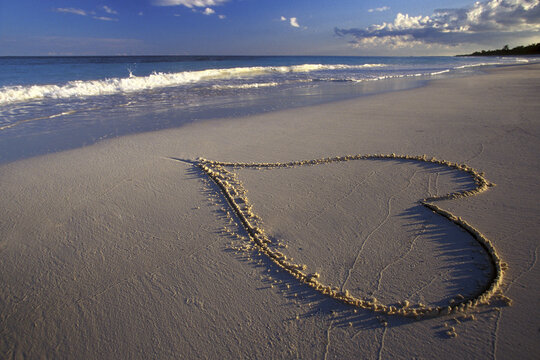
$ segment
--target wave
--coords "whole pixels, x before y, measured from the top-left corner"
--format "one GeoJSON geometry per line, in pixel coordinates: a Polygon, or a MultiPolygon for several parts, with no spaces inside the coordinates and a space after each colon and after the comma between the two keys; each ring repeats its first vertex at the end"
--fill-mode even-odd
{"type": "Polygon", "coordinates": [[[307,73],[315,71],[334,70],[346,70],[384,67],[385,64],[344,65],[302,64],[304,65],[257,67],[242,67],[219,69],[211,69],[195,71],[189,71],[174,73],[153,73],[147,76],[134,76],[130,73],[128,78],[113,78],[109,79],[84,81],[78,80],[59,85],[4,86],[0,90],[0,105],[47,98],[56,99],[105,95],[134,92],[159,88],[194,84],[206,81],[237,79],[276,74],[297,73],[307,73]]]}
{"type": "MultiPolygon", "coordinates": [[[[42,120],[46,120],[71,115],[82,112],[88,112],[107,108],[107,106],[98,106],[96,107],[84,108],[78,109],[74,109],[57,113],[51,115],[47,115],[28,119],[23,119],[9,123],[5,124],[0,124],[0,131],[9,129],[25,123],[34,122],[42,120]]],[[[130,101],[123,104],[116,105],[117,108],[127,107],[137,102],[134,101],[130,101]]]]}
{"type": "Polygon", "coordinates": [[[451,71],[450,69],[446,69],[442,70],[429,73],[423,73],[401,74],[389,74],[376,76],[372,77],[356,78],[328,78],[312,79],[312,81],[329,82],[354,82],[359,83],[372,81],[385,80],[406,78],[413,77],[425,77],[441,75],[447,73],[451,71]]]}
{"type": "Polygon", "coordinates": [[[506,65],[520,63],[530,63],[529,59],[519,58],[509,58],[507,62],[502,61],[496,62],[485,62],[472,64],[468,64],[455,67],[455,69],[463,69],[476,67],[491,66],[506,65]]]}
{"type": "Polygon", "coordinates": [[[213,84],[212,89],[216,89],[220,90],[225,89],[248,89],[257,88],[274,87],[280,85],[280,83],[276,82],[267,82],[265,83],[251,83],[247,84],[227,85],[214,85],[213,84]]]}
{"type": "Polygon", "coordinates": [[[71,111],[67,111],[51,115],[43,116],[35,118],[27,119],[20,120],[15,122],[4,125],[0,125],[0,131],[3,130],[9,129],[16,126],[24,123],[37,121],[42,120],[51,119],[59,117],[73,114],[77,112],[76,110],[69,110],[71,111]]]}
{"type": "Polygon", "coordinates": [[[451,71],[448,69],[444,70],[443,70],[430,73],[429,75],[433,76],[440,75],[445,73],[449,73],[451,71]]]}

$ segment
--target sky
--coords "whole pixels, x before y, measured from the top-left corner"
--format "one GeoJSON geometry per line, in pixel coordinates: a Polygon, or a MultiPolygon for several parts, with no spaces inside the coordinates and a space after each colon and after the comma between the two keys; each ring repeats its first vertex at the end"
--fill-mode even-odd
{"type": "Polygon", "coordinates": [[[540,0],[487,0],[483,1],[459,0],[387,0],[382,1],[360,0],[0,0],[0,56],[25,55],[340,55],[375,56],[454,55],[482,49],[500,48],[507,44],[511,47],[540,42],[540,0]]]}

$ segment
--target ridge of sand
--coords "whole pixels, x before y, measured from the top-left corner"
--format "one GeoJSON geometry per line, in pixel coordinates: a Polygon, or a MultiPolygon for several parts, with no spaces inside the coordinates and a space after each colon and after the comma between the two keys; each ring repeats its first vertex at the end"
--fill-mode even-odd
{"type": "Polygon", "coordinates": [[[222,162],[205,159],[198,159],[194,164],[215,182],[249,235],[250,240],[257,246],[261,253],[265,255],[281,268],[303,283],[330,297],[352,306],[389,315],[399,315],[407,317],[441,316],[459,312],[465,312],[482,304],[486,304],[496,295],[508,303],[511,301],[501,293],[500,287],[503,281],[503,270],[508,266],[501,261],[500,257],[490,240],[483,234],[460,217],[433,204],[434,201],[463,198],[476,195],[485,191],[494,184],[486,180],[482,174],[468,165],[455,163],[426,156],[399,155],[393,154],[385,154],[349,155],[338,157],[288,162],[284,163],[256,163],[222,162]],[[446,218],[470,234],[482,247],[489,255],[492,264],[495,270],[487,286],[474,296],[462,299],[447,306],[427,306],[423,304],[410,304],[405,298],[400,303],[401,307],[383,304],[379,303],[376,299],[364,299],[351,295],[348,290],[334,288],[318,281],[320,274],[316,273],[310,274],[305,274],[306,266],[289,261],[283,253],[268,246],[272,241],[266,234],[259,217],[252,210],[252,206],[246,195],[246,190],[236,175],[225,168],[280,168],[304,166],[311,166],[339,162],[372,159],[394,159],[423,162],[442,165],[452,169],[465,172],[474,180],[476,187],[471,190],[467,190],[429,197],[418,201],[421,205],[446,218]]]}

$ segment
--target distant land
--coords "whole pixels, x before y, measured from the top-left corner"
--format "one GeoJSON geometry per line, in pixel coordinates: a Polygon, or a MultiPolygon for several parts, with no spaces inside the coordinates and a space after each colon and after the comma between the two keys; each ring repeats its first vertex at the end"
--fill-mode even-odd
{"type": "Polygon", "coordinates": [[[505,45],[502,49],[492,50],[484,50],[478,51],[470,54],[460,55],[456,56],[495,56],[518,55],[540,55],[540,43],[535,43],[537,44],[533,44],[526,46],[520,46],[510,49],[508,45],[505,45]]]}

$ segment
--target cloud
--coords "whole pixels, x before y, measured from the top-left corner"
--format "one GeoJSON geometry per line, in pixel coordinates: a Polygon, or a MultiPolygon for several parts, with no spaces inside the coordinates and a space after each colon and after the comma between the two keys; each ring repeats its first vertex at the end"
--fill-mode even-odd
{"type": "Polygon", "coordinates": [[[81,9],[71,8],[56,8],[55,11],[57,12],[68,13],[84,16],[88,15],[87,14],[87,12],[81,9]]]}
{"type": "Polygon", "coordinates": [[[109,14],[118,14],[118,12],[109,7],[105,5],[105,6],[102,7],[105,12],[109,14]]]}
{"type": "Polygon", "coordinates": [[[386,11],[390,9],[390,7],[386,6],[384,6],[382,7],[369,9],[368,12],[372,13],[373,12],[381,12],[386,11]]]}
{"type": "Polygon", "coordinates": [[[296,17],[292,17],[288,19],[286,17],[282,16],[280,18],[281,21],[285,21],[289,20],[290,25],[293,27],[299,28],[300,26],[296,17]]]}
{"type": "Polygon", "coordinates": [[[118,19],[109,17],[101,16],[93,16],[92,18],[97,20],[106,21],[118,21],[118,19]]]}
{"type": "Polygon", "coordinates": [[[358,29],[359,28],[345,29],[335,28],[335,34],[341,37],[350,36],[354,39],[350,43],[356,47],[384,46],[397,47],[407,47],[419,44],[453,46],[471,43],[480,44],[495,40],[502,41],[518,36],[524,37],[540,34],[540,0],[487,0],[489,1],[477,2],[468,8],[445,9],[438,9],[430,16],[414,16],[398,13],[393,22],[372,25],[366,28],[358,29]]]}
{"type": "MultiPolygon", "coordinates": [[[[210,6],[216,6],[221,5],[225,3],[230,0],[153,0],[153,4],[159,6],[179,6],[181,5],[190,8],[193,12],[200,13],[207,15],[212,15],[216,13],[214,9],[210,6]],[[196,8],[204,8],[204,10],[199,10],[196,8]]],[[[218,15],[219,19],[225,19],[225,15],[218,15]]]]}
{"type": "Polygon", "coordinates": [[[176,6],[181,5],[185,6],[189,8],[199,7],[203,7],[207,8],[211,6],[215,6],[220,5],[228,1],[229,0],[154,0],[154,4],[158,6],[176,6]]]}
{"type": "MultiPolygon", "coordinates": [[[[93,11],[88,11],[80,9],[74,8],[57,8],[53,11],[64,13],[67,13],[79,15],[84,16],[91,15],[95,15],[91,17],[96,20],[107,21],[118,21],[118,19],[105,16],[95,16],[96,13],[93,11]]],[[[117,14],[117,12],[106,6],[101,7],[106,13],[111,14],[117,14]]]]}

